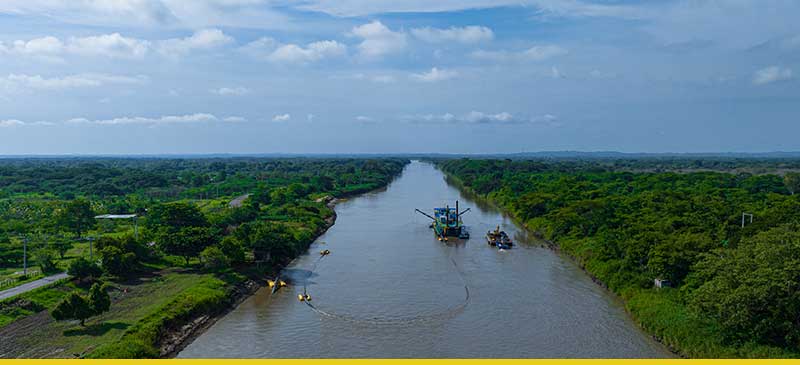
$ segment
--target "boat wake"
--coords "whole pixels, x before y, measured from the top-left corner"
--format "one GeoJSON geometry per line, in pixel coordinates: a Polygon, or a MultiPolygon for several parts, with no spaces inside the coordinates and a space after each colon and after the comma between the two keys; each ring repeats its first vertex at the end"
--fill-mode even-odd
{"type": "MultiPolygon", "coordinates": [[[[432,320],[438,320],[451,318],[462,312],[469,303],[470,299],[470,294],[469,287],[463,273],[460,269],[452,256],[449,259],[454,269],[457,273],[463,285],[465,294],[463,299],[459,304],[447,308],[441,311],[430,313],[421,313],[417,315],[409,316],[390,316],[360,317],[337,313],[333,311],[321,308],[311,303],[311,299],[302,301],[313,311],[323,317],[360,324],[373,325],[391,325],[406,324],[420,322],[428,322],[432,320]]],[[[314,263],[308,272],[313,273],[325,256],[320,256],[314,263]]],[[[303,287],[303,297],[311,298],[308,293],[308,281],[305,281],[303,287]]]]}

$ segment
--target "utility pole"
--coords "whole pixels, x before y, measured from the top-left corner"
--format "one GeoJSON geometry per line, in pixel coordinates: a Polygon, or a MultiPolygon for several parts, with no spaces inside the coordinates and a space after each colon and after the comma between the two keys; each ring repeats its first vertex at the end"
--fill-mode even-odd
{"type": "Polygon", "coordinates": [[[94,238],[92,237],[88,237],[88,238],[90,245],[90,261],[94,262],[93,261],[93,242],[94,238]]]}
{"type": "Polygon", "coordinates": [[[745,226],[745,217],[748,216],[750,217],[749,223],[753,224],[753,215],[754,214],[750,213],[743,212],[742,215],[741,228],[744,228],[745,226]]]}
{"type": "Polygon", "coordinates": [[[27,276],[27,250],[28,238],[26,235],[23,239],[23,276],[27,276]]]}

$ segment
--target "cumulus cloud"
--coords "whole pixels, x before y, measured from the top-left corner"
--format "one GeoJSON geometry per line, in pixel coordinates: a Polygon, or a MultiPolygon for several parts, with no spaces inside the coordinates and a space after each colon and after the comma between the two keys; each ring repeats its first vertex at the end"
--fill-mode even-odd
{"type": "Polygon", "coordinates": [[[451,113],[439,114],[411,115],[402,117],[403,120],[419,123],[451,123],[474,124],[496,124],[500,125],[521,124],[527,123],[532,124],[556,125],[558,119],[556,116],[549,114],[531,117],[519,117],[508,112],[488,113],[477,111],[472,111],[462,115],[456,115],[451,113]]]}
{"type": "Polygon", "coordinates": [[[224,117],[223,120],[225,122],[236,123],[243,122],[247,121],[246,118],[235,116],[224,117]]]}
{"type": "Polygon", "coordinates": [[[762,69],[758,70],[754,73],[753,79],[753,83],[757,85],[762,85],[780,81],[784,81],[789,80],[793,78],[793,71],[789,68],[784,68],[777,66],[770,66],[762,69]]]}
{"type": "Polygon", "coordinates": [[[135,58],[144,56],[150,48],[150,41],[124,37],[117,33],[103,35],[83,37],[71,37],[64,41],[55,37],[49,36],[27,40],[17,40],[8,44],[0,43],[0,53],[51,59],[59,59],[63,56],[69,54],[84,56],[102,56],[114,58],[135,58]]]}
{"type": "Polygon", "coordinates": [[[445,69],[440,69],[433,67],[430,71],[422,73],[417,73],[410,75],[413,80],[424,82],[435,82],[442,81],[455,78],[459,75],[457,71],[445,69]]]}
{"type": "Polygon", "coordinates": [[[282,44],[271,38],[267,37],[263,37],[259,39],[249,43],[242,47],[241,51],[255,58],[267,60],[272,62],[292,64],[301,63],[309,63],[319,61],[328,58],[340,57],[347,54],[347,46],[334,40],[328,40],[309,43],[305,46],[294,44],[282,44]]]}
{"type": "Polygon", "coordinates": [[[98,87],[108,84],[142,84],[148,81],[148,78],[144,76],[130,76],[99,74],[80,74],[61,77],[47,78],[40,75],[14,74],[10,74],[5,77],[0,77],[0,92],[13,93],[22,92],[32,90],[58,90],[78,88],[98,87]]]}
{"type": "Polygon", "coordinates": [[[433,43],[438,43],[455,42],[465,44],[470,44],[493,40],[494,34],[490,28],[482,26],[467,26],[465,27],[452,27],[445,29],[427,27],[411,29],[411,33],[417,38],[426,42],[433,43]]]}
{"type": "Polygon", "coordinates": [[[148,51],[150,47],[150,41],[124,37],[118,33],[104,35],[84,37],[80,38],[70,38],[66,45],[66,51],[80,55],[115,57],[143,57],[148,51]]]}
{"type": "Polygon", "coordinates": [[[110,119],[91,120],[86,118],[74,118],[67,121],[67,123],[74,124],[118,125],[139,124],[151,125],[168,124],[186,124],[217,121],[220,120],[215,115],[206,113],[196,113],[194,114],[181,115],[175,116],[147,117],[135,116],[137,117],[121,117],[110,119]]]}
{"type": "Polygon", "coordinates": [[[500,50],[496,51],[478,50],[471,53],[472,58],[495,61],[542,61],[567,54],[568,50],[556,45],[543,45],[539,46],[534,46],[522,51],[512,51],[500,50]]]}
{"type": "Polygon", "coordinates": [[[346,46],[336,41],[329,40],[311,43],[304,47],[293,44],[281,45],[266,58],[274,62],[291,63],[306,63],[318,61],[325,58],[338,57],[342,56],[346,54],[346,46]]]}
{"type": "Polygon", "coordinates": [[[357,46],[360,58],[368,60],[379,59],[386,55],[393,54],[403,51],[407,45],[407,37],[405,33],[393,31],[379,21],[373,21],[373,22],[352,28],[351,34],[362,39],[361,43],[357,46]]]}
{"type": "Polygon", "coordinates": [[[176,38],[159,41],[157,47],[158,51],[162,54],[167,56],[174,57],[184,55],[195,50],[208,50],[223,46],[233,42],[233,38],[225,34],[220,29],[205,29],[194,32],[191,36],[183,38],[176,38]]]}
{"type": "Polygon", "coordinates": [[[207,29],[197,31],[188,37],[153,41],[127,37],[114,33],[83,37],[73,37],[63,40],[49,36],[27,40],[17,40],[7,44],[0,42],[0,54],[5,54],[36,57],[45,59],[58,60],[67,55],[120,58],[142,58],[154,49],[163,55],[174,57],[186,54],[194,50],[209,50],[233,42],[233,38],[216,29],[207,29]]]}
{"type": "Polygon", "coordinates": [[[250,90],[244,87],[235,87],[231,88],[227,87],[220,87],[222,88],[210,90],[213,93],[222,96],[240,96],[248,94],[250,90]]]}
{"type": "Polygon", "coordinates": [[[288,121],[291,119],[291,115],[287,113],[285,114],[281,114],[275,115],[272,119],[273,122],[281,122],[288,121]]]}

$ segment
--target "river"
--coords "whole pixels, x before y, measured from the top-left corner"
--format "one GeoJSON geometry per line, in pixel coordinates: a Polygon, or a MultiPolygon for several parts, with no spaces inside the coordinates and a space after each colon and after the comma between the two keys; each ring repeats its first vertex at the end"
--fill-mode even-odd
{"type": "Polygon", "coordinates": [[[432,165],[414,161],[387,188],[336,204],[338,217],[334,226],[313,244],[308,253],[296,259],[283,271],[291,286],[272,294],[265,287],[246,300],[186,347],[178,356],[183,358],[204,357],[218,358],[397,357],[429,358],[468,357],[490,358],[633,357],[673,357],[666,349],[640,330],[626,313],[621,302],[595,283],[573,262],[546,248],[517,228],[509,218],[496,210],[470,199],[445,181],[444,175],[432,165]],[[453,205],[457,198],[462,209],[472,208],[463,218],[473,237],[464,243],[440,243],[428,227],[429,219],[414,212],[414,207],[429,212],[434,206],[453,205]],[[487,245],[483,234],[500,224],[518,243],[512,250],[502,251],[487,245]],[[296,299],[305,288],[312,299],[313,308],[296,299]],[[331,255],[320,258],[319,250],[330,249],[331,255]]]}

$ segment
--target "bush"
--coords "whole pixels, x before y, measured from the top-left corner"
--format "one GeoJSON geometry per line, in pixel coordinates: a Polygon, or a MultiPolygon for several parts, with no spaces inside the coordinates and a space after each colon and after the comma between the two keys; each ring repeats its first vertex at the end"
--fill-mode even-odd
{"type": "Polygon", "coordinates": [[[231,262],[230,260],[223,252],[219,247],[215,246],[208,246],[201,252],[200,256],[206,267],[210,269],[220,269],[229,267],[231,262]]]}
{"type": "Polygon", "coordinates": [[[106,286],[101,283],[95,283],[90,290],[89,296],[85,297],[81,295],[77,291],[71,293],[59,303],[56,306],[51,312],[52,317],[57,320],[64,320],[75,319],[80,320],[80,326],[85,326],[85,320],[93,316],[98,315],[109,310],[110,306],[110,298],[106,290],[106,286]]]}
{"type": "Polygon", "coordinates": [[[245,260],[246,250],[242,242],[233,236],[226,236],[218,245],[219,248],[229,260],[233,264],[242,262],[245,260]]]}
{"type": "Polygon", "coordinates": [[[56,265],[54,253],[50,250],[45,249],[41,249],[36,252],[35,257],[35,261],[40,267],[43,273],[51,273],[57,271],[58,269],[56,265]]]}
{"type": "Polygon", "coordinates": [[[96,278],[102,276],[102,269],[96,264],[82,257],[71,262],[68,268],[67,273],[72,276],[82,280],[88,278],[96,278]]]}
{"type": "Polygon", "coordinates": [[[133,271],[136,269],[137,263],[136,257],[133,253],[127,252],[123,252],[120,248],[113,246],[108,246],[101,249],[99,253],[101,257],[103,268],[109,274],[120,277],[126,277],[133,271]]]}
{"type": "Polygon", "coordinates": [[[109,294],[108,294],[106,285],[101,283],[94,283],[90,289],[88,300],[90,306],[92,310],[94,315],[98,315],[105,312],[109,310],[111,302],[109,294]]]}
{"type": "Polygon", "coordinates": [[[76,292],[72,292],[54,308],[51,312],[53,318],[60,321],[63,320],[75,319],[80,320],[80,325],[85,326],[85,320],[89,318],[93,315],[93,310],[88,299],[82,296],[76,292]]]}

